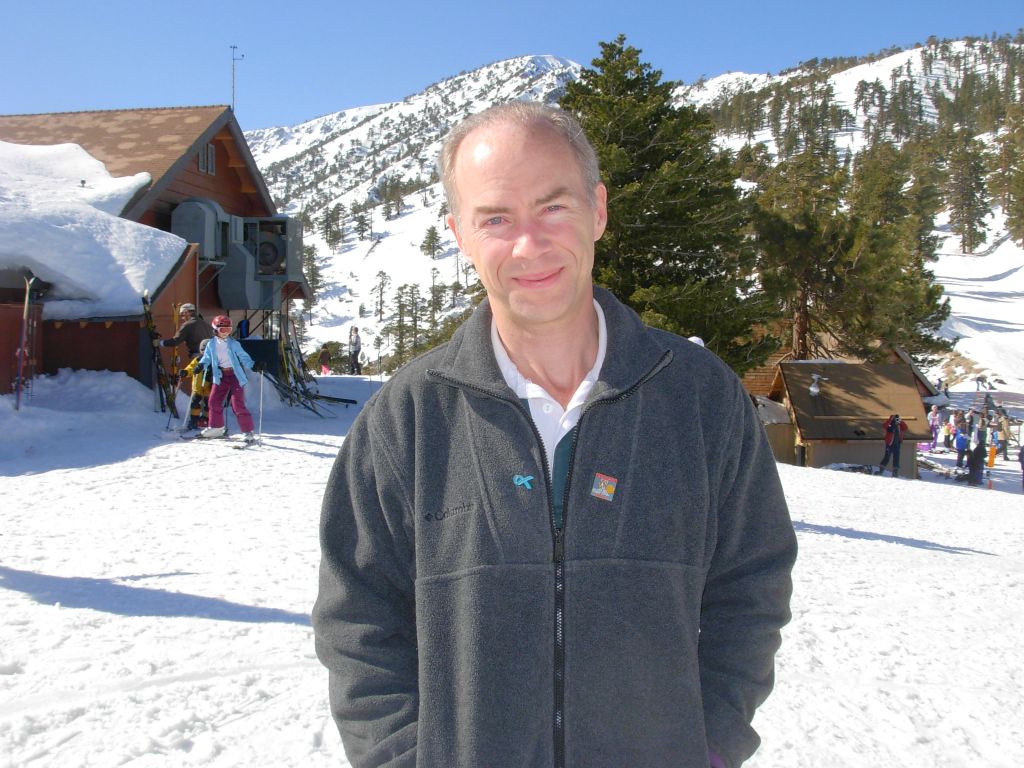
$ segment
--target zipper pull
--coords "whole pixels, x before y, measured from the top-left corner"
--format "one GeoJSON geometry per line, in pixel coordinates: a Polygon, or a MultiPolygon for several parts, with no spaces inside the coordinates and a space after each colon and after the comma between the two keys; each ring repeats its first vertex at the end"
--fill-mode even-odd
{"type": "Polygon", "coordinates": [[[554,559],[556,563],[562,562],[564,558],[564,533],[562,528],[555,529],[554,542],[554,559]]]}

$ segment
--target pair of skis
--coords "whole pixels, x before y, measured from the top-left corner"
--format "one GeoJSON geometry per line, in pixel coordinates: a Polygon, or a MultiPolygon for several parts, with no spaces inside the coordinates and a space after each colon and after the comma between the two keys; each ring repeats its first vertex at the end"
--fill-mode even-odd
{"type": "Polygon", "coordinates": [[[171,383],[170,379],[164,366],[159,346],[152,346],[153,342],[160,338],[155,323],[152,312],[152,306],[147,290],[142,297],[142,301],[145,320],[152,348],[153,367],[156,375],[160,412],[169,412],[173,418],[179,418],[175,400],[175,385],[171,383]]]}
{"type": "Polygon", "coordinates": [[[15,384],[16,397],[15,402],[15,410],[20,410],[21,395],[25,389],[25,374],[26,362],[34,371],[35,357],[35,318],[30,318],[30,308],[31,288],[37,277],[25,278],[25,293],[22,326],[18,353],[17,376],[15,384]]]}
{"type": "Polygon", "coordinates": [[[239,439],[227,436],[217,437],[203,437],[200,433],[189,435],[180,435],[180,439],[184,441],[195,442],[228,444],[233,450],[242,450],[262,444],[260,439],[255,438],[251,440],[239,439]]]}

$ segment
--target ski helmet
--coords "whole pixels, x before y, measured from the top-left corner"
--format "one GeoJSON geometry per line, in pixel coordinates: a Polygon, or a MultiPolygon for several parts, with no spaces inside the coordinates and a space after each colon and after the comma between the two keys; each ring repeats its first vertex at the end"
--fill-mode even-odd
{"type": "Polygon", "coordinates": [[[225,315],[217,315],[212,322],[212,327],[215,332],[222,328],[232,329],[233,325],[231,318],[225,315]]]}
{"type": "Polygon", "coordinates": [[[191,303],[183,303],[179,308],[179,313],[187,312],[196,313],[196,306],[191,303]]]}

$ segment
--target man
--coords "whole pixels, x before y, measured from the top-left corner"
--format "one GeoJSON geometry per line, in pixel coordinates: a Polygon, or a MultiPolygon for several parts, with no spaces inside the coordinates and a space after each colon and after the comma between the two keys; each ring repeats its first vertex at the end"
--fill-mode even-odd
{"type": "Polygon", "coordinates": [[[885,433],[884,437],[885,445],[884,454],[879,466],[879,474],[883,474],[891,457],[893,462],[892,477],[898,477],[899,472],[901,448],[904,434],[908,429],[907,423],[903,422],[898,414],[891,414],[885,424],[885,433]]]}
{"type": "Polygon", "coordinates": [[[361,341],[358,327],[353,326],[350,330],[349,347],[349,371],[350,375],[361,375],[362,369],[360,360],[361,346],[361,341]]]}
{"type": "Polygon", "coordinates": [[[167,340],[154,339],[153,346],[172,347],[185,342],[190,360],[198,356],[200,344],[203,340],[211,338],[213,334],[210,327],[197,313],[196,306],[191,303],[183,303],[179,309],[179,326],[175,335],[167,340]]]}
{"type": "Polygon", "coordinates": [[[326,488],[322,514],[320,591],[313,613],[318,655],[329,670],[331,707],[352,766],[424,767],[736,768],[760,743],[749,721],[773,686],[773,660],[789,610],[795,539],[771,452],[754,409],[736,377],[714,354],[676,336],[644,327],[637,316],[591,281],[595,244],[606,224],[606,189],[600,182],[595,154],[574,119],[554,108],[516,101],[469,118],[448,135],[439,162],[458,244],[479,275],[488,296],[448,343],[407,364],[366,404],[345,441],[326,488]]]}
{"type": "MultiPolygon", "coordinates": [[[[184,342],[188,351],[189,362],[197,359],[201,352],[200,347],[202,342],[213,337],[212,328],[199,316],[195,305],[191,303],[183,303],[179,308],[179,327],[174,337],[164,340],[157,338],[153,340],[154,347],[173,347],[184,342]]],[[[206,425],[206,415],[208,408],[207,397],[191,392],[185,429],[192,430],[206,425]]],[[[179,371],[179,375],[183,381],[189,376],[186,363],[179,371]]]]}
{"type": "Polygon", "coordinates": [[[1011,435],[1009,417],[1005,410],[1001,410],[999,414],[999,429],[1001,436],[1002,452],[1004,461],[1009,461],[1008,450],[1011,435]]]}

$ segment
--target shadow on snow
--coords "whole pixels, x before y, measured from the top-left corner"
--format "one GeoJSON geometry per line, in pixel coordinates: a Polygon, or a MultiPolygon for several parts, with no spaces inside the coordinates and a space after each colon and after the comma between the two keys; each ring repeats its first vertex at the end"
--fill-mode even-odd
{"type": "Polygon", "coordinates": [[[121,616],[138,617],[198,618],[249,623],[282,623],[310,626],[310,616],[277,609],[248,606],[220,599],[150,588],[124,585],[110,579],[52,576],[0,566],[0,587],[24,593],[40,604],[53,605],[59,603],[62,607],[90,609],[121,616]]]}
{"type": "Polygon", "coordinates": [[[950,546],[922,540],[839,527],[835,526],[825,526],[798,521],[794,521],[794,528],[799,533],[809,533],[841,536],[854,539],[878,541],[916,548],[963,555],[970,554],[992,556],[997,556],[993,553],[966,548],[950,546]]]}

